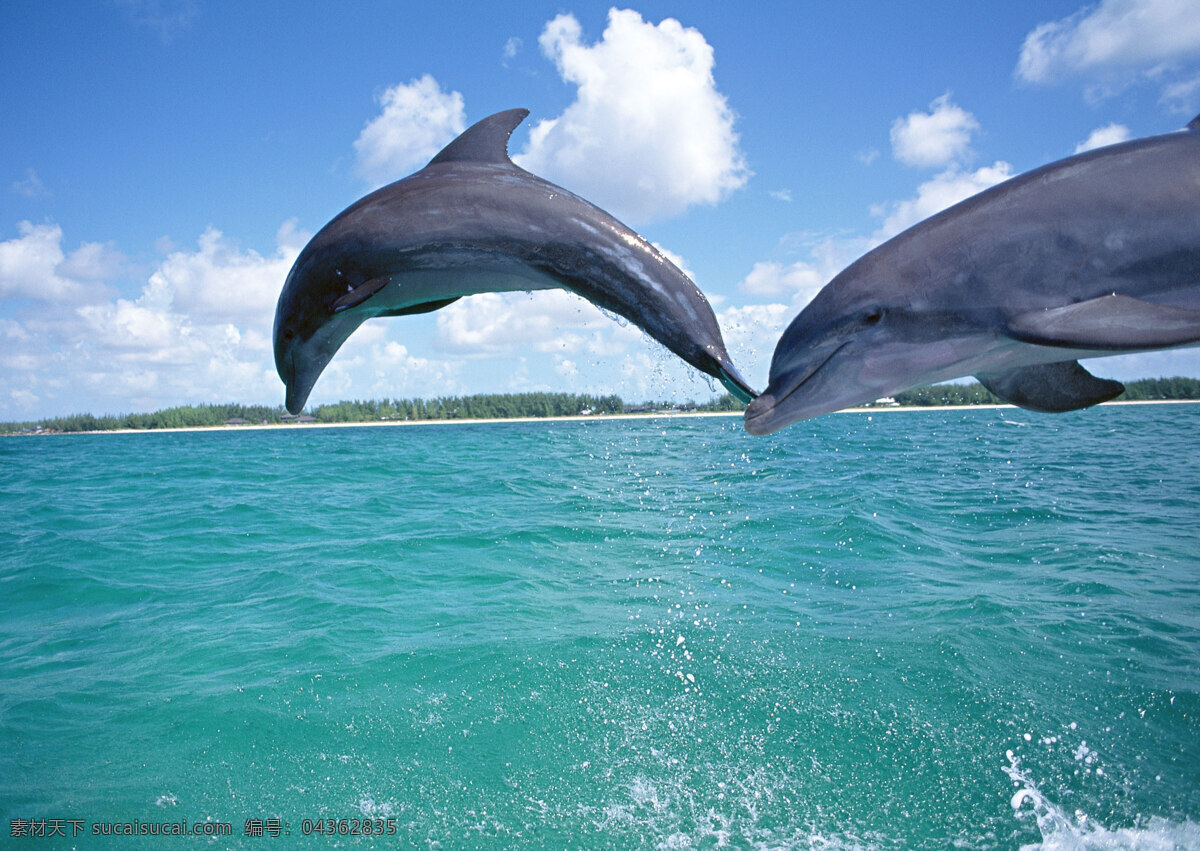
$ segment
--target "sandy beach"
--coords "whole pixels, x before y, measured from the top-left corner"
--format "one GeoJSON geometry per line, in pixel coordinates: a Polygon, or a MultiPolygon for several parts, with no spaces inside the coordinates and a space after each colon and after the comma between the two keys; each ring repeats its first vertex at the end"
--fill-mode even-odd
{"type": "MultiPolygon", "coordinates": [[[[152,429],[122,429],[81,432],[33,432],[21,434],[0,435],[7,437],[43,436],[54,434],[131,434],[295,429],[373,427],[400,427],[593,421],[636,419],[666,419],[704,417],[741,417],[743,412],[667,412],[542,417],[459,419],[396,420],[332,423],[281,423],[229,425],[152,429]]],[[[855,407],[832,413],[836,414],[863,414],[959,410],[963,409],[978,410],[1008,408],[1019,410],[1016,406],[1000,404],[974,405],[855,407]]],[[[1112,405],[1200,404],[1200,400],[1136,400],[1103,403],[1112,405]]]]}

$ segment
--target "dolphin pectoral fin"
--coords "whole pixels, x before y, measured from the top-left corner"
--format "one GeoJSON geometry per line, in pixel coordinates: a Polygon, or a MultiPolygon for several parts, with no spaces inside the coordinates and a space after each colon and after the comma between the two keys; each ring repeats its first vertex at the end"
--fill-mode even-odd
{"type": "Polygon", "coordinates": [[[1036,365],[1001,373],[980,373],[975,376],[992,393],[1017,406],[1040,412],[1059,413],[1092,406],[1113,398],[1126,389],[1120,382],[1094,377],[1076,361],[1063,361],[1036,365]]]}
{"type": "Polygon", "coordinates": [[[747,405],[760,395],[749,386],[736,370],[731,365],[718,368],[718,378],[728,391],[736,398],[747,405]]]}
{"type": "Polygon", "coordinates": [[[1008,333],[1019,341],[1041,345],[1102,350],[1135,350],[1176,346],[1200,341],[1200,311],[1162,305],[1122,295],[1114,294],[1061,307],[1030,312],[1015,317],[1008,325],[1008,333]]]}
{"type": "Polygon", "coordinates": [[[385,311],[376,315],[380,317],[395,317],[416,315],[431,312],[442,308],[458,300],[462,296],[456,296],[450,298],[431,301],[385,311]]]}
{"type": "Polygon", "coordinates": [[[330,308],[331,312],[338,313],[362,303],[378,292],[390,282],[390,278],[384,277],[367,280],[350,291],[344,294],[334,301],[330,308]]]}

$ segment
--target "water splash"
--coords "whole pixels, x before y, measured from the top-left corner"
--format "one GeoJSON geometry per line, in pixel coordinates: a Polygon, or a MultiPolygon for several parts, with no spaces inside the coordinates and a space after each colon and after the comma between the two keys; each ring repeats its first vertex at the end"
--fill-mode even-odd
{"type": "Polygon", "coordinates": [[[1046,797],[1029,774],[1020,768],[1020,759],[1010,750],[1006,754],[1009,764],[1002,769],[1018,788],[1011,798],[1011,804],[1018,821],[1033,819],[1043,840],[1039,843],[1022,846],[1022,851],[1114,851],[1118,849],[1135,849],[1139,851],[1174,851],[1180,849],[1200,848],[1200,825],[1190,820],[1175,822],[1156,816],[1132,827],[1111,829],[1091,818],[1080,809],[1070,814],[1046,797]]]}

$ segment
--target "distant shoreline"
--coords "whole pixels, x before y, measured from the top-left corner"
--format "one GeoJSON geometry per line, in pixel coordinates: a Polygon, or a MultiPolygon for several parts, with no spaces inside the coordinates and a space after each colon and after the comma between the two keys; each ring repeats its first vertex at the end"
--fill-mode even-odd
{"type": "MultiPolygon", "coordinates": [[[[461,425],[599,421],[645,419],[663,419],[717,417],[742,417],[742,411],[716,412],[683,411],[679,412],[662,412],[507,418],[391,420],[327,423],[250,423],[234,425],[195,426],[172,428],[123,429],[83,431],[47,431],[5,434],[0,437],[39,437],[59,435],[97,435],[286,430],[300,430],[322,428],[334,428],[461,425]]],[[[1016,406],[1003,404],[971,404],[973,405],[890,406],[846,408],[833,414],[865,414],[904,412],[1005,409],[1022,410],[1016,406]]],[[[1200,399],[1159,399],[1155,400],[1130,400],[1103,403],[1103,406],[1200,404],[1200,399]]]]}

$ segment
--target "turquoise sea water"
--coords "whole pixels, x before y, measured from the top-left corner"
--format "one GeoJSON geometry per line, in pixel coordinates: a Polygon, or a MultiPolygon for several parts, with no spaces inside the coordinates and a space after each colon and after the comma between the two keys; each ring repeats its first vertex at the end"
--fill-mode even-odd
{"type": "Polygon", "coordinates": [[[831,415],[762,439],[746,436],[737,417],[17,438],[0,441],[0,839],[13,847],[236,847],[1049,848],[1200,848],[1200,405],[1111,406],[1055,417],[1008,409],[831,415]],[[178,822],[222,838],[95,838],[113,822],[142,830],[178,822]],[[67,837],[25,838],[13,833],[58,827],[67,837]]]}

